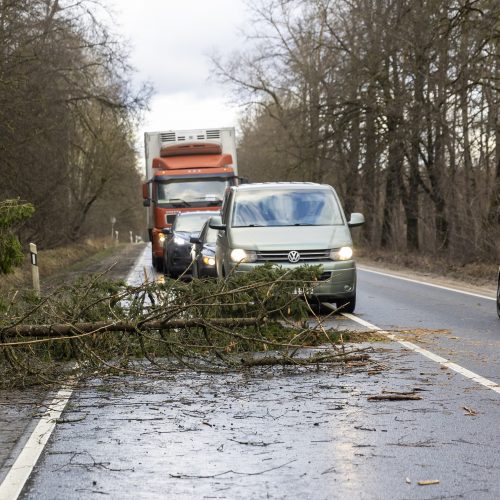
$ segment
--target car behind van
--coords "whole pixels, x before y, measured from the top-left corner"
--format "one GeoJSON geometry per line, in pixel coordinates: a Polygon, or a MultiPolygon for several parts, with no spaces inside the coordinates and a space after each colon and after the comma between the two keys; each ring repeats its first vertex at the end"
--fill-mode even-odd
{"type": "Polygon", "coordinates": [[[322,266],[321,282],[314,287],[314,296],[322,302],[333,302],[345,312],[353,312],[356,304],[356,268],[353,256],[350,228],[364,224],[363,214],[353,213],[347,221],[336,192],[331,186],[313,183],[284,183],[257,183],[230,187],[226,192],[221,213],[221,223],[210,222],[211,227],[219,230],[216,245],[216,266],[218,277],[223,278],[233,272],[239,273],[248,271],[259,265],[269,262],[287,268],[308,264],[322,266]]]}

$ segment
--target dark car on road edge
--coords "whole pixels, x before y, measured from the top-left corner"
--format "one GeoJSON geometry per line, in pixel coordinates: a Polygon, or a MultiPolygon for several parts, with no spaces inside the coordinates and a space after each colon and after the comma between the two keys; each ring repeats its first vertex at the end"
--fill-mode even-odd
{"type": "Polygon", "coordinates": [[[192,251],[191,236],[198,236],[203,224],[211,217],[218,213],[213,211],[192,211],[190,212],[183,212],[176,215],[171,228],[165,228],[163,231],[166,236],[164,243],[164,274],[175,279],[181,275],[189,271],[192,261],[191,249],[192,251]]]}
{"type": "Polygon", "coordinates": [[[497,289],[497,313],[500,319],[500,266],[499,268],[498,276],[497,289]]]}
{"type": "Polygon", "coordinates": [[[199,236],[195,236],[191,237],[191,243],[193,243],[193,261],[192,272],[193,278],[213,277],[217,277],[217,273],[215,265],[215,250],[218,231],[209,227],[209,222],[220,224],[221,220],[220,216],[214,216],[205,223],[199,236]]]}

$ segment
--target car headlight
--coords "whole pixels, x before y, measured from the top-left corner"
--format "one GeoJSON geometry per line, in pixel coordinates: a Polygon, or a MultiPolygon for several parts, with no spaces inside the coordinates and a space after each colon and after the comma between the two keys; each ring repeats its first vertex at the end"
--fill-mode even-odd
{"type": "Polygon", "coordinates": [[[258,259],[256,253],[257,252],[240,249],[233,249],[230,256],[232,261],[237,263],[244,262],[254,262],[258,259]]]}
{"type": "Polygon", "coordinates": [[[175,244],[179,245],[183,245],[189,243],[185,239],[179,236],[174,236],[173,240],[175,244]]]}
{"type": "Polygon", "coordinates": [[[330,251],[330,258],[331,260],[342,261],[351,259],[353,255],[353,251],[351,247],[347,246],[345,246],[338,249],[334,249],[330,251]]]}
{"type": "Polygon", "coordinates": [[[215,264],[215,257],[203,256],[202,260],[204,264],[210,266],[214,266],[215,264]]]}

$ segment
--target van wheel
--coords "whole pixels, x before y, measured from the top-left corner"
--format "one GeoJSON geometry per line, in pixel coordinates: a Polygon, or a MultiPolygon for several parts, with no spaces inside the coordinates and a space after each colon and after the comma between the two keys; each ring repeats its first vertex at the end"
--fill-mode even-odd
{"type": "Polygon", "coordinates": [[[337,308],[343,308],[338,312],[352,313],[354,312],[356,305],[356,295],[355,295],[350,298],[346,299],[337,300],[336,303],[337,308]]]}

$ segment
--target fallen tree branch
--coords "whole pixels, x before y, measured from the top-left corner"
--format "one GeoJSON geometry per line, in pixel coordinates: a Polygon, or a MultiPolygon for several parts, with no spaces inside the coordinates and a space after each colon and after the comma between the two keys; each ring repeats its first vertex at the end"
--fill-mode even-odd
{"type": "MultiPolygon", "coordinates": [[[[0,333],[4,339],[20,336],[35,338],[56,338],[61,336],[107,332],[137,332],[138,329],[137,324],[129,321],[117,321],[112,323],[104,321],[99,321],[95,322],[90,322],[70,324],[38,325],[19,325],[1,330],[0,333]]],[[[207,321],[202,318],[191,318],[187,319],[179,319],[164,321],[158,320],[141,322],[140,331],[160,330],[172,328],[186,328],[206,325],[207,321]]],[[[258,318],[220,318],[218,319],[211,319],[209,323],[218,326],[253,326],[259,321],[258,318]]]]}
{"type": "Polygon", "coordinates": [[[269,366],[282,365],[280,366],[293,365],[304,366],[313,364],[324,363],[332,364],[339,363],[344,363],[362,361],[367,361],[370,357],[366,354],[351,355],[340,353],[339,354],[329,355],[316,355],[305,358],[290,357],[284,356],[267,356],[259,358],[242,358],[241,362],[243,366],[251,367],[258,366],[269,366]]]}
{"type": "Polygon", "coordinates": [[[365,349],[345,351],[342,347],[342,335],[330,334],[324,327],[322,318],[316,317],[318,325],[310,327],[306,323],[311,311],[306,298],[296,292],[315,280],[321,268],[307,266],[291,271],[268,266],[260,266],[252,272],[229,276],[226,280],[195,280],[191,281],[167,280],[163,283],[145,283],[134,288],[119,282],[101,281],[102,276],[83,278],[74,284],[63,286],[40,299],[28,295],[17,297],[0,317],[0,366],[5,375],[0,382],[1,387],[14,380],[24,384],[65,378],[75,371],[70,361],[78,360],[78,375],[95,375],[99,373],[145,373],[149,367],[152,377],[164,371],[188,369],[217,372],[260,366],[297,366],[328,364],[358,367],[370,360],[365,349]],[[328,351],[319,352],[302,350],[327,342],[328,351]],[[269,353],[260,358],[259,351],[269,353]]]}

